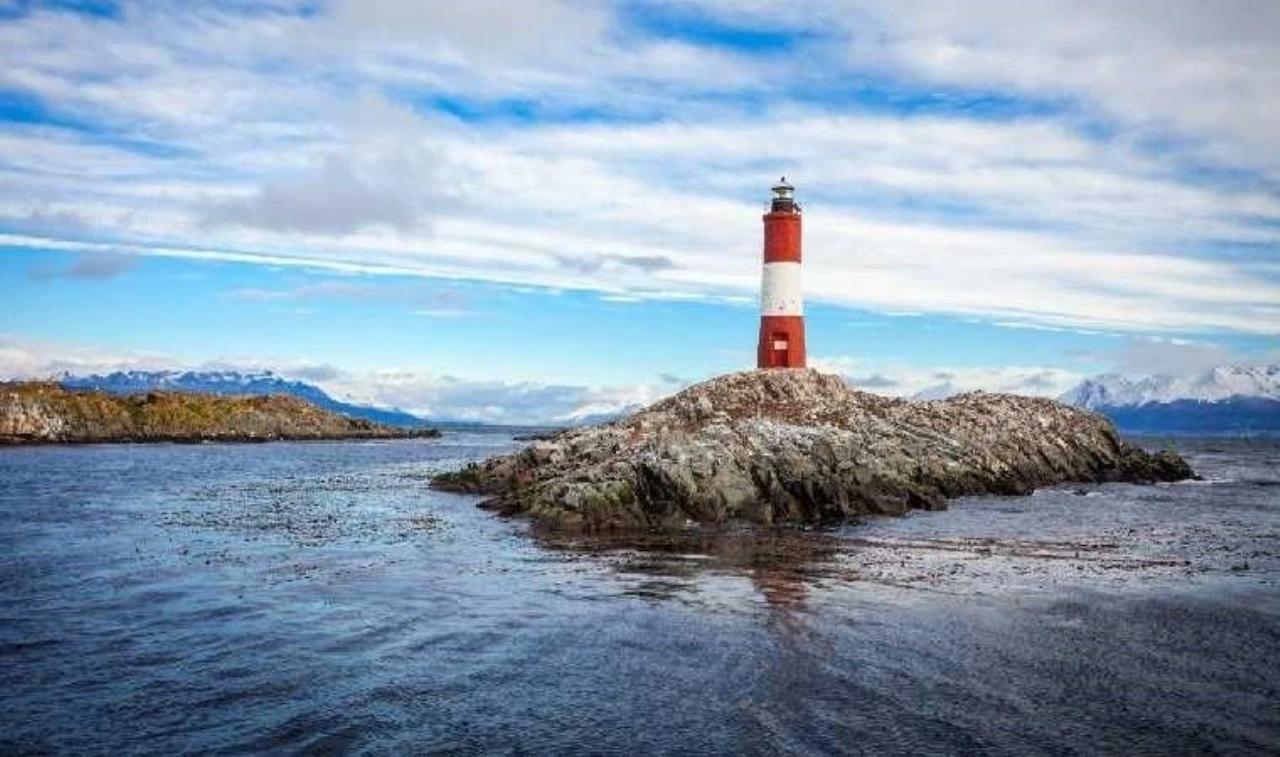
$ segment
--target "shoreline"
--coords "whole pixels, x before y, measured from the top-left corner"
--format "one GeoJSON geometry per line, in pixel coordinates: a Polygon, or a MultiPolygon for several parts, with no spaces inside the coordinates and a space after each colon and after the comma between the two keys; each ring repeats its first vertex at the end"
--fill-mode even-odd
{"type": "Polygon", "coordinates": [[[332,435],[310,436],[218,436],[198,437],[174,435],[134,437],[66,439],[26,438],[0,435],[0,449],[13,448],[104,445],[141,445],[164,444],[191,446],[206,444],[226,444],[245,445],[284,442],[337,442],[360,441],[394,441],[418,439],[438,439],[443,437],[443,433],[435,429],[424,430],[392,435],[332,435]]]}

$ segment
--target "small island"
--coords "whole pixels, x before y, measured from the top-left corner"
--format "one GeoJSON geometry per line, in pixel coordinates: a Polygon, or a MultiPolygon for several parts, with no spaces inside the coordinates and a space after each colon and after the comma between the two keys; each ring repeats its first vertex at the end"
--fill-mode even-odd
{"type": "Polygon", "coordinates": [[[282,440],[323,440],[433,438],[440,436],[439,430],[402,428],[349,417],[326,410],[296,397],[284,395],[258,396],[222,396],[192,392],[159,391],[122,395],[93,390],[68,390],[53,382],[33,381],[0,384],[0,445],[130,442],[260,442],[282,440]]]}
{"type": "Polygon", "coordinates": [[[691,522],[824,523],[866,514],[901,514],[912,509],[944,509],[949,499],[969,495],[1023,495],[1041,487],[1067,483],[1119,481],[1149,483],[1194,478],[1191,468],[1174,452],[1149,453],[1121,439],[1107,418],[1047,399],[976,392],[940,401],[908,401],[853,390],[839,377],[808,369],[741,371],[694,385],[625,419],[601,426],[571,429],[507,455],[436,476],[431,485],[442,490],[488,495],[480,505],[510,515],[523,514],[554,528],[589,531],[679,527],[691,522]]]}

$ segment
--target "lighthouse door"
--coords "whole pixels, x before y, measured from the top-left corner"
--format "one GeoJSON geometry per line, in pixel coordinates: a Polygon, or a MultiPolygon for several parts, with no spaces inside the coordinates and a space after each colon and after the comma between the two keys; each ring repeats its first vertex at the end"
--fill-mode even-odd
{"type": "Polygon", "coordinates": [[[773,332],[770,345],[772,354],[771,356],[770,365],[774,367],[785,367],[789,366],[789,336],[784,332],[773,332]]]}

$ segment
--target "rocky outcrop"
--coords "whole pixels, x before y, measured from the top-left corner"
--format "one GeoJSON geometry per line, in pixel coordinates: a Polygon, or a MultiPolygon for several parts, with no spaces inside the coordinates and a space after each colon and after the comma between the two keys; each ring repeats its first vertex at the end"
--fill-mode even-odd
{"type": "Polygon", "coordinates": [[[383,439],[440,435],[435,430],[405,430],[333,413],[291,396],[226,397],[184,392],[157,392],[120,396],[97,391],[71,391],[49,382],[0,383],[0,444],[176,441],[180,442],[348,439],[383,439]]]}
{"type": "Polygon", "coordinates": [[[676,526],[691,521],[710,523],[741,520],[763,523],[832,521],[867,513],[899,514],[914,508],[943,509],[948,498],[981,494],[1026,494],[1037,488],[1066,482],[1171,481],[1194,476],[1188,465],[1173,452],[1150,454],[1121,440],[1106,418],[1046,399],[983,393],[964,394],[944,401],[912,402],[851,390],[839,377],[808,370],[773,370],[729,374],[689,388],[623,420],[601,426],[569,430],[516,452],[435,477],[432,484],[440,489],[490,495],[482,504],[508,514],[523,513],[552,526],[593,530],[676,526]]]}

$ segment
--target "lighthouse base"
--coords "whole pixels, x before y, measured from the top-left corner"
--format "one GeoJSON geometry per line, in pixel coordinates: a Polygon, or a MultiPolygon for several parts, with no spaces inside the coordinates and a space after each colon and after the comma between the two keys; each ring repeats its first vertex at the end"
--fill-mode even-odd
{"type": "Polygon", "coordinates": [[[803,316],[761,316],[758,349],[758,368],[806,368],[805,332],[803,316]]]}

